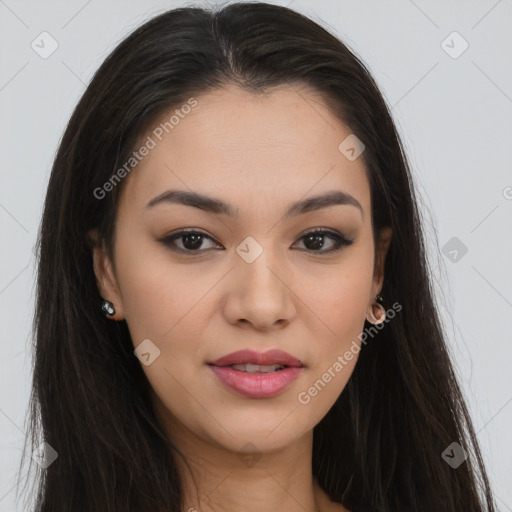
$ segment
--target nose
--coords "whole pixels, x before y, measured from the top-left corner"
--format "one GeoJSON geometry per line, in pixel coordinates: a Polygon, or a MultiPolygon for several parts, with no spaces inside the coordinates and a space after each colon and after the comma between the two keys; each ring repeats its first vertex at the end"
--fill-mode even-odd
{"type": "Polygon", "coordinates": [[[283,270],[282,266],[278,265],[276,259],[270,256],[270,251],[265,250],[253,263],[248,263],[240,259],[235,268],[231,273],[227,288],[227,296],[225,302],[224,313],[227,320],[234,325],[249,327],[258,330],[280,329],[288,325],[296,314],[295,300],[297,298],[293,291],[293,282],[290,282],[290,273],[283,270]]]}

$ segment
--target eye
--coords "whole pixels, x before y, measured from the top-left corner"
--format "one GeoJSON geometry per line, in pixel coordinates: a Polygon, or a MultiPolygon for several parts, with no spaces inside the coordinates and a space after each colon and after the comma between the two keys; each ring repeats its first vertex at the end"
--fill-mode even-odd
{"type": "Polygon", "coordinates": [[[202,247],[204,238],[213,241],[211,237],[201,232],[191,228],[185,229],[165,237],[159,240],[171,249],[180,252],[202,252],[197,250],[202,247]],[[175,241],[181,239],[182,243],[182,247],[176,246],[175,241]]]}
{"type": "Polygon", "coordinates": [[[339,232],[317,228],[308,232],[301,237],[300,240],[304,240],[306,247],[312,252],[318,252],[322,254],[337,252],[344,246],[348,246],[352,244],[354,240],[349,240],[339,232]],[[331,239],[333,242],[331,248],[324,250],[318,250],[324,246],[324,242],[326,238],[331,239]]]}
{"type": "MultiPolygon", "coordinates": [[[[304,240],[307,252],[317,252],[322,254],[335,252],[340,250],[344,246],[348,246],[352,244],[354,240],[349,240],[339,232],[317,228],[302,235],[298,241],[304,240]],[[321,250],[325,243],[325,239],[331,239],[332,247],[326,250],[321,250]]],[[[158,240],[173,250],[178,252],[199,253],[208,250],[203,247],[203,241],[208,240],[214,242],[213,238],[200,231],[191,228],[187,228],[158,240]],[[181,247],[175,243],[181,240],[181,247]]],[[[222,246],[216,245],[217,249],[222,246]]]]}

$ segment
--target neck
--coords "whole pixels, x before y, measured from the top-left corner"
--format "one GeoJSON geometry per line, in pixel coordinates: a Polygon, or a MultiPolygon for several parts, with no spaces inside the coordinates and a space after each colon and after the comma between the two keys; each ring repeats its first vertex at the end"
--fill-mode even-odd
{"type": "Polygon", "coordinates": [[[312,477],[312,445],[313,435],[311,431],[291,444],[271,452],[260,453],[255,446],[248,446],[241,452],[231,451],[220,445],[208,442],[194,435],[183,427],[178,430],[174,426],[171,438],[186,458],[188,465],[179,456],[175,457],[181,475],[184,512],[237,512],[241,510],[245,512],[275,511],[300,512],[322,512],[326,497],[312,477]]]}

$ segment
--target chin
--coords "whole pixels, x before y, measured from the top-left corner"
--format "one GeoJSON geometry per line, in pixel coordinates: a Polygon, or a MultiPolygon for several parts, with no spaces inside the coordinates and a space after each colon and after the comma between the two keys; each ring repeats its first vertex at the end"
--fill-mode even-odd
{"type": "MultiPolygon", "coordinates": [[[[297,405],[291,397],[288,407],[282,401],[279,405],[267,400],[263,400],[256,404],[254,402],[231,407],[218,407],[216,417],[222,420],[220,425],[213,420],[201,426],[202,433],[201,437],[206,437],[216,444],[220,445],[229,450],[237,452],[244,451],[244,447],[249,443],[262,452],[269,452],[281,449],[295,442],[308,433],[312,431],[315,425],[324,416],[320,412],[297,405]],[[312,417],[313,412],[317,413],[312,417]]],[[[245,449],[250,452],[250,446],[245,449]]]]}

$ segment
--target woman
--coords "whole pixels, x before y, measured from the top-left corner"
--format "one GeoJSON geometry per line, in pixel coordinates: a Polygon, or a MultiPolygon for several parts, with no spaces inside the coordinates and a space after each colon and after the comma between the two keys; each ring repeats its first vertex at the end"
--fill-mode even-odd
{"type": "Polygon", "coordinates": [[[495,506],[471,421],[447,352],[427,270],[423,233],[408,163],[387,106],[367,69],[345,45],[312,21],[289,9],[262,3],[236,3],[214,12],[190,7],[169,11],[148,21],[120,43],[96,73],[69,122],[52,169],[40,232],[31,441],[39,456],[37,511],[321,511],[495,511],[495,506]]]}

